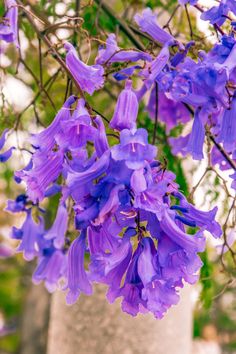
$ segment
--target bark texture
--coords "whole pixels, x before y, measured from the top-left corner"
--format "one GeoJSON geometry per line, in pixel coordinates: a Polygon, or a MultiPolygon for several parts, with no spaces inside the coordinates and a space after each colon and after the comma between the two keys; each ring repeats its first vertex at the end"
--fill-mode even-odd
{"type": "Polygon", "coordinates": [[[161,320],[154,319],[152,315],[140,315],[134,318],[123,313],[120,309],[119,300],[112,305],[108,304],[105,298],[105,288],[100,285],[96,285],[94,296],[88,297],[82,295],[75,305],[68,307],[65,303],[65,295],[58,292],[53,295],[51,306],[51,314],[49,328],[49,337],[47,354],[154,354],[191,354],[192,326],[192,315],[190,295],[190,289],[187,287],[182,293],[180,304],[170,309],[165,318],[161,320]]]}

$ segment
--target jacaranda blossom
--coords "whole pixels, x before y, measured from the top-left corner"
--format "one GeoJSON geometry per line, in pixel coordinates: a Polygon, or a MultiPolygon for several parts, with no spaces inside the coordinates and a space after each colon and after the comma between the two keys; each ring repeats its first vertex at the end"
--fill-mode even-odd
{"type": "Polygon", "coordinates": [[[136,127],[136,122],[138,111],[138,101],[136,95],[132,90],[132,81],[127,80],[125,88],[121,93],[118,98],[117,104],[115,110],[113,117],[110,123],[110,125],[113,129],[120,130],[127,129],[131,129],[136,127]]]}
{"type": "MultiPolygon", "coordinates": [[[[10,147],[9,149],[4,152],[0,153],[0,162],[4,163],[5,162],[12,156],[12,153],[15,148],[16,147],[10,147]]],[[[2,134],[0,138],[0,151],[4,146],[5,144],[8,131],[8,129],[5,129],[2,134]]]]}
{"type": "Polygon", "coordinates": [[[102,45],[99,49],[98,54],[96,60],[96,64],[109,64],[115,62],[127,62],[129,61],[134,62],[140,60],[151,61],[152,57],[148,54],[144,52],[132,50],[123,50],[118,47],[116,40],[115,34],[110,34],[107,39],[106,43],[106,47],[105,49],[102,45]]]}
{"type": "Polygon", "coordinates": [[[3,40],[9,43],[14,42],[17,48],[19,46],[18,39],[18,6],[15,0],[5,0],[5,6],[6,12],[1,23],[0,24],[0,40],[3,40]]]}
{"type": "MultiPolygon", "coordinates": [[[[6,211],[25,214],[22,227],[12,229],[12,237],[20,242],[16,251],[21,251],[27,260],[37,258],[37,265],[32,278],[35,283],[44,282],[49,291],[60,289],[66,292],[66,302],[73,305],[81,294],[92,295],[94,281],[107,285],[107,298],[110,303],[121,297],[121,309],[132,316],[149,312],[160,320],[170,307],[179,301],[179,291],[186,283],[193,284],[198,280],[202,262],[198,254],[205,250],[207,232],[218,239],[223,232],[216,219],[217,207],[204,211],[197,208],[184,196],[173,172],[168,170],[165,155],[168,142],[173,154],[192,155],[193,159],[201,160],[204,156],[204,141],[208,141],[208,157],[223,170],[230,171],[232,187],[236,189],[236,174],[230,170],[236,160],[235,80],[236,66],[235,58],[236,44],[233,33],[221,36],[218,43],[206,52],[198,48],[193,40],[184,45],[158,24],[156,15],[149,8],[133,17],[139,28],[133,30],[155,41],[144,51],[119,48],[114,34],[108,35],[105,46],[100,47],[94,65],[87,65],[81,60],[73,44],[66,43],[66,66],[77,87],[78,96],[73,95],[67,98],[49,126],[38,133],[31,135],[30,160],[26,166],[15,174],[15,181],[26,185],[26,190],[15,199],[7,202],[6,211]],[[86,92],[90,95],[102,88],[108,75],[112,75],[110,89],[115,85],[122,88],[115,105],[107,108],[108,116],[113,112],[111,120],[97,111],[95,98],[87,98],[86,92]],[[155,139],[148,134],[154,124],[145,117],[155,120],[155,129],[163,134],[156,136],[158,147],[152,143],[155,139]],[[52,221],[46,209],[57,201],[57,211],[52,221]],[[209,137],[217,142],[216,147],[211,150],[209,137]],[[161,50],[156,42],[163,44],[161,50]],[[220,150],[225,149],[227,156],[220,150]]],[[[217,26],[229,11],[234,12],[233,0],[224,0],[220,5],[202,14],[217,26]]],[[[12,152],[12,148],[0,155],[0,161],[6,161],[12,152]]],[[[181,5],[196,5],[196,0],[178,0],[181,5]]],[[[4,148],[7,131],[0,137],[0,149],[4,148]]],[[[16,10],[15,5],[7,10],[16,10]]]]}
{"type": "Polygon", "coordinates": [[[104,83],[104,68],[100,65],[95,65],[89,66],[82,62],[79,58],[75,48],[70,43],[66,43],[64,46],[67,52],[66,59],[66,64],[72,75],[78,83],[81,89],[92,95],[94,91],[99,89],[103,87],[104,83]]]}
{"type": "Polygon", "coordinates": [[[163,44],[169,43],[173,43],[174,39],[171,35],[160,27],[157,23],[157,18],[150,8],[148,8],[143,11],[141,15],[139,14],[135,15],[134,19],[142,31],[147,33],[154,39],[159,42],[163,44]]]}

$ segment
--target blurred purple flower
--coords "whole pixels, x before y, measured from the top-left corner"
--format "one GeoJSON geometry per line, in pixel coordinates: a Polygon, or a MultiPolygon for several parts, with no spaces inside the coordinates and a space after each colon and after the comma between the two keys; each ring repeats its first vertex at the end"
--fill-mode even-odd
{"type": "MultiPolygon", "coordinates": [[[[11,157],[12,153],[12,151],[16,148],[14,147],[10,147],[9,149],[4,152],[0,154],[0,162],[4,163],[5,162],[11,157]]],[[[6,141],[6,137],[9,130],[7,129],[5,129],[2,134],[0,138],[0,148],[1,150],[4,146],[6,141]]]]}
{"type": "Polygon", "coordinates": [[[1,22],[0,25],[0,40],[3,40],[9,43],[14,42],[17,48],[19,47],[18,38],[18,6],[15,0],[5,0],[5,6],[6,12],[3,18],[2,24],[1,22]]]}
{"type": "Polygon", "coordinates": [[[232,101],[231,106],[229,109],[225,109],[222,120],[222,124],[221,128],[220,133],[217,139],[219,142],[223,142],[224,149],[228,152],[232,152],[236,147],[236,121],[235,117],[236,113],[236,96],[234,96],[232,101]]]}
{"type": "Polygon", "coordinates": [[[156,104],[158,105],[158,118],[166,124],[166,130],[168,134],[171,129],[178,125],[180,123],[187,123],[191,118],[190,114],[186,107],[180,102],[167,98],[166,94],[160,91],[158,93],[158,102],[156,103],[156,91],[154,86],[151,92],[148,105],[147,106],[147,110],[149,113],[151,118],[155,120],[155,116],[156,104]]]}

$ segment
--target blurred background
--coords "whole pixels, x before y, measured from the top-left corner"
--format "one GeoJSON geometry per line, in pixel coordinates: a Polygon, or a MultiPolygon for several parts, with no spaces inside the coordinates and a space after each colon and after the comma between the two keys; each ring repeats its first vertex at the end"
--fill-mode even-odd
{"type": "MultiPolygon", "coordinates": [[[[52,121],[57,110],[61,107],[66,91],[73,92],[73,87],[62,72],[48,50],[42,46],[39,54],[39,41],[22,12],[19,20],[21,53],[12,46],[5,47],[4,43],[0,43],[0,68],[1,72],[0,95],[0,121],[1,131],[7,127],[14,128],[17,120],[17,130],[11,134],[8,142],[9,146],[15,145],[19,148],[7,164],[0,164],[0,336],[0,353],[42,354],[46,353],[51,297],[42,285],[32,286],[31,277],[35,264],[26,262],[14,250],[17,245],[10,238],[12,225],[20,227],[24,216],[10,214],[4,211],[7,199],[13,199],[23,191],[23,186],[17,185],[13,179],[13,171],[22,168],[29,161],[28,144],[29,133],[37,132],[52,121]],[[41,72],[40,65],[42,66],[43,80],[47,93],[39,89],[41,72]]],[[[235,290],[235,269],[231,254],[227,251],[222,258],[222,241],[214,242],[210,240],[207,249],[201,256],[205,266],[201,269],[200,282],[189,291],[193,312],[193,345],[192,354],[236,354],[236,313],[235,290]]],[[[44,18],[50,24],[65,21],[64,25],[51,31],[51,39],[62,43],[66,39],[72,40],[78,47],[79,52],[84,61],[92,64],[98,45],[98,39],[105,39],[107,34],[111,32],[116,33],[121,47],[129,47],[130,44],[120,30],[119,22],[107,14],[97,1],[80,1],[79,21],[84,26],[75,28],[69,18],[79,14],[73,0],[59,0],[22,1],[26,6],[31,5],[38,17],[44,18]]],[[[114,15],[131,23],[134,13],[148,6],[157,10],[160,23],[164,25],[175,10],[176,12],[170,26],[173,33],[185,41],[191,39],[188,16],[181,8],[176,9],[177,4],[176,0],[168,1],[151,0],[147,1],[115,1],[109,1],[114,15]]],[[[167,142],[167,136],[163,124],[159,122],[158,137],[159,160],[167,162],[167,167],[177,174],[177,181],[186,195],[192,191],[192,187],[196,185],[207,167],[205,162],[194,162],[189,158],[178,158],[173,156],[167,142]]],[[[230,208],[223,182],[228,188],[227,175],[219,172],[219,176],[209,173],[194,193],[193,198],[197,206],[205,210],[217,205],[219,206],[218,220],[223,226],[226,221],[233,240],[236,238],[236,230],[230,229],[231,219],[226,219],[230,208]]],[[[115,80],[109,79],[105,89],[89,98],[99,111],[110,119],[121,87],[115,80]]],[[[210,48],[215,39],[215,33],[206,23],[200,20],[198,13],[189,10],[191,23],[198,49],[210,48]]],[[[139,125],[152,131],[153,123],[144,108],[140,106],[139,125]]],[[[46,205],[48,225],[53,221],[57,202],[54,197],[50,205],[46,205]]],[[[181,130],[188,130],[188,127],[178,126],[170,132],[171,137],[181,130]]],[[[0,16],[4,15],[4,5],[2,0],[0,6],[0,16]]],[[[204,0],[204,5],[213,3],[204,0]]]]}

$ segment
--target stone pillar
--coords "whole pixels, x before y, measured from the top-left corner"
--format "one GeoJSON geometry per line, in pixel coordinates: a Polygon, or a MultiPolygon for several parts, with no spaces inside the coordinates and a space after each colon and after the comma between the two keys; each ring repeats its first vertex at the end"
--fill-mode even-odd
{"type": "Polygon", "coordinates": [[[95,286],[95,294],[89,297],[82,295],[76,304],[70,307],[65,304],[65,298],[64,294],[58,292],[53,295],[51,306],[51,314],[49,328],[49,337],[47,354],[172,354],[191,354],[192,330],[192,308],[190,296],[190,288],[188,287],[182,291],[180,303],[169,310],[165,318],[161,320],[156,320],[151,314],[144,315],[140,315],[134,318],[122,312],[118,301],[111,305],[105,300],[105,288],[101,285],[95,286]]]}

